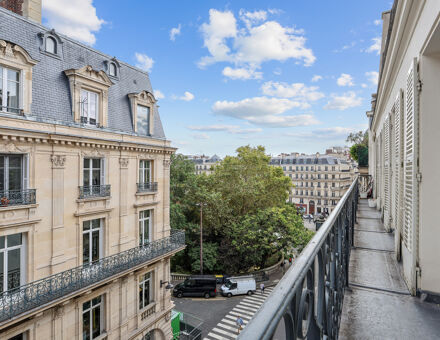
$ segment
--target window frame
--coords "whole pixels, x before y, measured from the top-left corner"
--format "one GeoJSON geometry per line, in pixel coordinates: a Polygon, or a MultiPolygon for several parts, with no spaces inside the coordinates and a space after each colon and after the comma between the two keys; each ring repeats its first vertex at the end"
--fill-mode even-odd
{"type": "Polygon", "coordinates": [[[80,123],[89,126],[99,126],[100,122],[99,117],[100,107],[99,102],[100,104],[100,96],[101,94],[95,91],[89,89],[85,87],[83,87],[80,91],[80,123]],[[91,106],[92,108],[91,99],[92,95],[96,96],[95,97],[95,121],[96,122],[92,123],[89,121],[93,118],[90,118],[91,106]],[[84,115],[84,114],[83,92],[87,94],[87,116],[84,115]],[[85,118],[87,119],[82,119],[85,118]]]}
{"type": "Polygon", "coordinates": [[[13,67],[5,66],[2,64],[0,64],[0,70],[1,90],[2,88],[0,111],[12,114],[20,114],[22,107],[22,95],[23,81],[22,70],[13,67]],[[9,82],[13,82],[14,84],[18,85],[17,90],[17,102],[18,106],[14,107],[8,106],[8,92],[9,94],[8,88],[9,82]],[[18,80],[10,80],[8,76],[8,71],[17,72],[18,76],[18,80]]]}
{"type": "Polygon", "coordinates": [[[90,299],[82,302],[82,307],[81,316],[82,320],[81,324],[83,337],[84,337],[85,327],[85,322],[84,315],[89,312],[89,320],[90,324],[89,329],[90,329],[89,338],[90,340],[99,338],[101,336],[106,333],[105,326],[106,326],[105,319],[106,315],[105,306],[105,294],[102,294],[90,299]],[[93,310],[99,308],[100,321],[99,330],[99,334],[93,338],[93,310]],[[100,298],[100,301],[93,306],[93,300],[98,299],[96,298],[100,298]],[[90,304],[89,308],[84,308],[84,305],[89,302],[90,304]]]}
{"type": "Polygon", "coordinates": [[[154,280],[154,271],[149,271],[142,274],[138,277],[138,311],[142,311],[150,305],[155,302],[154,299],[154,284],[153,286],[154,280]],[[145,284],[148,283],[148,303],[145,303],[144,298],[145,284]],[[146,278],[147,276],[148,274],[148,278],[146,278]]]}
{"type": "Polygon", "coordinates": [[[52,36],[47,36],[45,39],[45,52],[55,55],[58,55],[58,44],[57,39],[56,39],[52,36]],[[49,51],[48,48],[48,42],[49,40],[53,42],[54,51],[49,51]]]}
{"type": "Polygon", "coordinates": [[[145,210],[140,210],[138,213],[138,245],[141,247],[147,245],[152,242],[153,238],[153,223],[154,209],[143,209],[145,210]],[[148,241],[146,241],[145,236],[145,224],[148,220],[148,241]],[[149,212],[149,216],[148,217],[144,216],[145,212],[149,212]]]}
{"type": "Polygon", "coordinates": [[[154,119],[155,115],[154,111],[155,111],[156,100],[153,94],[147,91],[142,91],[139,93],[132,93],[128,94],[129,99],[131,104],[132,117],[133,127],[133,131],[140,136],[145,137],[151,137],[154,133],[154,119]],[[138,111],[138,106],[145,107],[149,107],[149,123],[148,130],[149,130],[147,134],[140,134],[137,127],[138,111]]]}
{"type": "Polygon", "coordinates": [[[24,232],[20,233],[4,235],[0,236],[0,238],[4,238],[4,246],[0,250],[0,254],[3,254],[3,293],[9,292],[8,285],[8,262],[9,252],[19,249],[20,251],[20,266],[19,285],[11,289],[13,290],[17,288],[26,283],[26,272],[27,266],[26,268],[27,245],[27,233],[24,232]],[[21,244],[8,247],[7,242],[8,244],[8,237],[15,235],[21,235],[21,244]]]}
{"type": "Polygon", "coordinates": [[[98,218],[94,219],[82,221],[82,257],[81,257],[83,265],[90,265],[98,261],[103,258],[104,254],[103,229],[103,218],[98,218]],[[98,250],[98,254],[99,258],[93,261],[92,257],[93,251],[93,232],[98,231],[98,240],[99,238],[98,245],[99,249],[98,250]],[[88,234],[89,241],[89,262],[84,262],[84,249],[85,251],[84,236],[86,234],[88,234]],[[99,227],[95,228],[91,227],[93,226],[92,222],[98,220],[99,222],[99,227]],[[90,225],[88,230],[84,230],[85,223],[89,223],[90,225]]]}

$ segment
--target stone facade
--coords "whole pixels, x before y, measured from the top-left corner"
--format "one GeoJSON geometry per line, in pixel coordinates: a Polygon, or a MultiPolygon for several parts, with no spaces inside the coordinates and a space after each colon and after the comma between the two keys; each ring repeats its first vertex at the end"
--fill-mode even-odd
{"type": "Polygon", "coordinates": [[[293,187],[289,195],[289,202],[293,203],[302,210],[304,214],[313,214],[330,213],[336,206],[339,200],[349,188],[354,178],[355,172],[352,164],[345,160],[331,156],[318,154],[310,156],[295,154],[285,154],[271,158],[271,165],[281,167],[286,176],[290,177],[292,180],[293,187]]]}
{"type": "Polygon", "coordinates": [[[216,155],[215,155],[211,157],[203,155],[201,156],[196,156],[190,155],[192,156],[185,156],[194,163],[195,167],[195,173],[197,174],[201,174],[203,173],[208,175],[212,173],[214,167],[220,163],[221,162],[221,158],[216,155]]]}
{"type": "MultiPolygon", "coordinates": [[[[166,238],[170,235],[169,214],[169,157],[176,151],[165,138],[149,80],[147,74],[24,18],[0,8],[0,69],[17,70],[18,98],[14,107],[0,106],[0,260],[9,266],[0,283],[0,313],[6,308],[7,297],[20,287],[75,268],[82,268],[83,281],[93,274],[94,265],[111,256],[115,261],[129,250],[166,238]],[[130,97],[133,93],[149,97],[151,126],[143,136],[133,125],[139,106],[133,106],[130,97]],[[96,120],[83,121],[83,113],[73,92],[81,95],[83,88],[97,95],[96,120]],[[45,50],[43,42],[50,37],[57,43],[57,52],[45,50]],[[115,63],[118,74],[109,75],[107,63],[115,63]]],[[[0,339],[7,339],[20,335],[25,340],[82,338],[89,327],[95,330],[94,339],[142,339],[148,332],[154,332],[155,339],[171,339],[170,313],[173,306],[170,292],[160,283],[170,281],[170,258],[178,249],[172,249],[143,262],[121,269],[107,280],[94,283],[0,322],[0,339]],[[141,284],[146,293],[140,297],[141,284]],[[88,320],[98,316],[100,322],[88,320]]]]}

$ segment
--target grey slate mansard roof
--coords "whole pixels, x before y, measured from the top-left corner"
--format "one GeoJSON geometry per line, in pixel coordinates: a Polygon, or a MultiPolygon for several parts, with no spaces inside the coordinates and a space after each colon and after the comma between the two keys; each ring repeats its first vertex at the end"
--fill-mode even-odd
{"type": "MultiPolygon", "coordinates": [[[[5,40],[24,48],[37,63],[33,68],[32,95],[32,112],[28,119],[36,119],[44,122],[74,126],[79,125],[73,121],[69,83],[64,71],[68,69],[77,69],[87,65],[98,71],[105,70],[105,63],[113,58],[56,32],[62,41],[62,58],[57,58],[40,51],[41,41],[39,34],[48,32],[50,29],[35,23],[0,7],[0,40],[5,40]]],[[[118,61],[119,67],[119,79],[112,79],[113,85],[109,88],[108,109],[108,126],[104,130],[120,133],[134,134],[130,105],[128,93],[138,93],[144,90],[152,92],[152,87],[147,73],[125,63],[118,61]]],[[[165,135],[157,108],[155,107],[153,133],[152,138],[165,139],[165,135]]]]}
{"type": "Polygon", "coordinates": [[[340,164],[341,160],[336,157],[332,156],[321,156],[317,157],[313,155],[311,156],[297,156],[299,157],[294,156],[274,157],[271,158],[270,164],[276,164],[283,165],[287,164],[298,165],[333,165],[340,164]]]}

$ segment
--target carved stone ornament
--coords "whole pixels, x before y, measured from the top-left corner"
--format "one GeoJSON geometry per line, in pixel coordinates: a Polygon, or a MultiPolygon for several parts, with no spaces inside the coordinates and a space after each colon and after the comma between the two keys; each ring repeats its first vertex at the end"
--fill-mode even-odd
{"type": "Polygon", "coordinates": [[[53,309],[53,313],[54,319],[58,319],[62,317],[64,314],[64,308],[61,306],[57,306],[53,309]]]}
{"type": "Polygon", "coordinates": [[[170,167],[170,163],[171,163],[170,159],[165,159],[164,158],[163,163],[164,168],[168,169],[170,167]]]}
{"type": "Polygon", "coordinates": [[[54,168],[64,168],[66,159],[66,156],[64,155],[51,155],[51,160],[54,168]]]}
{"type": "Polygon", "coordinates": [[[38,62],[36,60],[32,59],[28,52],[18,45],[14,45],[10,43],[3,40],[0,40],[0,56],[10,60],[14,60],[18,58],[22,60],[22,62],[30,65],[34,65],[38,62]]]}
{"type": "Polygon", "coordinates": [[[129,159],[127,158],[121,158],[119,159],[120,167],[123,168],[127,168],[129,163],[129,159]]]}
{"type": "Polygon", "coordinates": [[[1,152],[12,153],[22,153],[26,150],[24,150],[18,147],[12,142],[9,141],[3,144],[0,144],[0,150],[1,152]]]}

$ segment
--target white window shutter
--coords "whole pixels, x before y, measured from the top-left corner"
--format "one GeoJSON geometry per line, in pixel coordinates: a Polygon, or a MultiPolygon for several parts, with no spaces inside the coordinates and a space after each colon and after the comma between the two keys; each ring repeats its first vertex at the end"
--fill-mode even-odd
{"type": "Polygon", "coordinates": [[[24,154],[26,155],[23,155],[22,163],[23,173],[23,188],[24,190],[29,189],[29,154],[24,154]]]}
{"type": "Polygon", "coordinates": [[[404,168],[404,232],[403,234],[405,247],[411,252],[415,251],[413,250],[416,236],[414,232],[416,228],[418,204],[417,181],[417,150],[418,110],[418,96],[417,83],[418,79],[417,72],[417,60],[414,59],[407,76],[405,108],[405,125],[404,168]]]}
{"type": "Polygon", "coordinates": [[[101,183],[99,184],[104,185],[106,183],[105,179],[106,169],[106,165],[105,158],[102,158],[100,159],[101,163],[101,183]]]}
{"type": "Polygon", "coordinates": [[[384,141],[383,145],[384,151],[384,164],[383,168],[384,186],[384,226],[387,231],[390,227],[389,223],[390,219],[390,117],[388,116],[385,121],[384,128],[384,141]]]}
{"type": "Polygon", "coordinates": [[[394,177],[393,176],[394,182],[393,208],[394,214],[394,227],[397,233],[401,233],[402,223],[402,213],[403,184],[402,175],[403,153],[403,119],[402,110],[403,106],[401,102],[402,100],[402,93],[399,89],[399,92],[396,98],[394,105],[394,177]]]}

